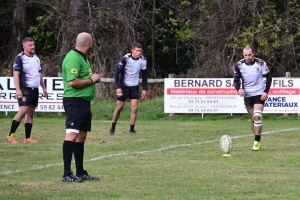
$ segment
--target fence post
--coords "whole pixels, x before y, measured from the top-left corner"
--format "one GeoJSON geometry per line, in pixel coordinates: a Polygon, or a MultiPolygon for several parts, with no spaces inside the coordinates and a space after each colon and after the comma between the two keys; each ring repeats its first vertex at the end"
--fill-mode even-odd
{"type": "MultiPolygon", "coordinates": [[[[290,72],[286,72],[285,77],[286,78],[291,78],[291,73],[290,72]]],[[[288,113],[284,113],[283,115],[284,117],[288,117],[290,115],[288,113]]]]}
{"type": "MultiPolygon", "coordinates": [[[[176,75],[173,73],[172,74],[168,74],[168,78],[175,78],[176,75]]],[[[169,113],[169,117],[175,116],[175,113],[169,113]]]]}

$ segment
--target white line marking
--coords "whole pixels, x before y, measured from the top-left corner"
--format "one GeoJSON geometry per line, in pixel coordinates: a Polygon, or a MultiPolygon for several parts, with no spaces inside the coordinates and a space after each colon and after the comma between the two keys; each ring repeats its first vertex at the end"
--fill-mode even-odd
{"type": "MultiPolygon", "coordinates": [[[[156,149],[153,150],[141,151],[133,153],[129,153],[125,152],[116,154],[111,154],[95,157],[88,160],[85,160],[85,162],[95,161],[113,157],[115,157],[127,155],[141,154],[158,152],[167,150],[181,147],[185,147],[194,145],[198,145],[216,142],[219,142],[219,139],[215,139],[213,140],[204,141],[200,142],[196,142],[188,144],[182,144],[169,146],[156,149]]],[[[55,164],[47,164],[42,166],[38,166],[25,169],[16,170],[12,170],[4,172],[1,172],[0,175],[6,175],[23,172],[27,171],[31,171],[39,169],[43,169],[56,166],[63,166],[63,163],[57,163],[55,164]]],[[[292,128],[290,129],[286,129],[273,131],[265,132],[261,133],[264,135],[281,132],[285,132],[297,130],[300,130],[300,128],[292,128]]],[[[246,137],[253,136],[253,134],[249,134],[247,135],[233,136],[230,138],[235,139],[246,137]]]]}

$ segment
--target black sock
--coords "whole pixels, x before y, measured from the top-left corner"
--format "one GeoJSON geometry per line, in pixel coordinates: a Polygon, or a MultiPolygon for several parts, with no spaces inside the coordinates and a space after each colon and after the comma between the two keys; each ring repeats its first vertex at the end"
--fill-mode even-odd
{"type": "Polygon", "coordinates": [[[117,123],[112,123],[111,129],[114,130],[115,130],[116,124],[117,123]]]}
{"type": "Polygon", "coordinates": [[[135,125],[130,125],[130,131],[133,132],[134,130],[135,125]]]}
{"type": "Polygon", "coordinates": [[[261,135],[255,135],[255,141],[256,141],[260,142],[261,138],[261,135]]]}
{"type": "Polygon", "coordinates": [[[15,133],[20,123],[21,122],[15,121],[17,120],[13,120],[11,126],[11,127],[9,135],[12,135],[10,134],[15,133]]]}
{"type": "Polygon", "coordinates": [[[69,173],[68,172],[72,171],[71,170],[71,166],[72,156],[74,148],[74,146],[75,142],[70,141],[66,141],[66,139],[63,143],[63,155],[64,169],[64,173],[65,175],[69,173]]]}
{"type": "Polygon", "coordinates": [[[84,171],[83,165],[84,153],[84,142],[75,142],[74,149],[74,154],[76,169],[76,174],[79,175],[83,175],[84,171]]]}
{"type": "Polygon", "coordinates": [[[26,123],[24,124],[25,128],[25,139],[30,138],[31,135],[32,125],[31,123],[26,123]]]}

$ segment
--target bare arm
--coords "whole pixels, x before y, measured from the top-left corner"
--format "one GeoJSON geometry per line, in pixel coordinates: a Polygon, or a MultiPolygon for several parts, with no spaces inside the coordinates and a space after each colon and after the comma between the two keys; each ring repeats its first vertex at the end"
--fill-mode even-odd
{"type": "Polygon", "coordinates": [[[92,76],[90,78],[86,79],[78,79],[78,78],[67,83],[71,87],[77,88],[81,88],[91,84],[93,84],[97,82],[100,82],[101,78],[99,74],[92,74],[92,76]]]}
{"type": "Polygon", "coordinates": [[[43,78],[43,75],[40,71],[40,84],[43,90],[44,97],[48,97],[47,89],[46,89],[43,78]]]}
{"type": "Polygon", "coordinates": [[[13,74],[14,82],[16,90],[16,96],[19,98],[23,97],[22,96],[22,94],[20,86],[20,77],[19,79],[20,72],[18,71],[14,71],[13,74]]]}

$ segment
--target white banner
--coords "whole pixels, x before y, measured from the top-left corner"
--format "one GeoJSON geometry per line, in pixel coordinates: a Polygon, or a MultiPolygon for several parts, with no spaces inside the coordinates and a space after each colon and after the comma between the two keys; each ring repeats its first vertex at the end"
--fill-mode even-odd
{"type": "MultiPolygon", "coordinates": [[[[240,97],[233,86],[233,78],[230,79],[222,78],[166,78],[164,82],[164,112],[167,113],[247,113],[246,109],[245,109],[243,97],[240,97]]],[[[265,103],[264,113],[299,113],[299,97],[300,79],[294,78],[273,78],[273,79],[268,99],[265,103]]]]}
{"type": "MultiPolygon", "coordinates": [[[[41,87],[39,87],[39,103],[37,109],[36,107],[36,111],[45,112],[64,112],[63,103],[62,105],[63,93],[63,82],[62,77],[44,77],[44,82],[47,89],[48,94],[47,98],[43,96],[43,91],[41,87]]],[[[15,84],[14,83],[13,77],[0,77],[0,111],[18,111],[19,108],[16,96],[15,84]]]]}

